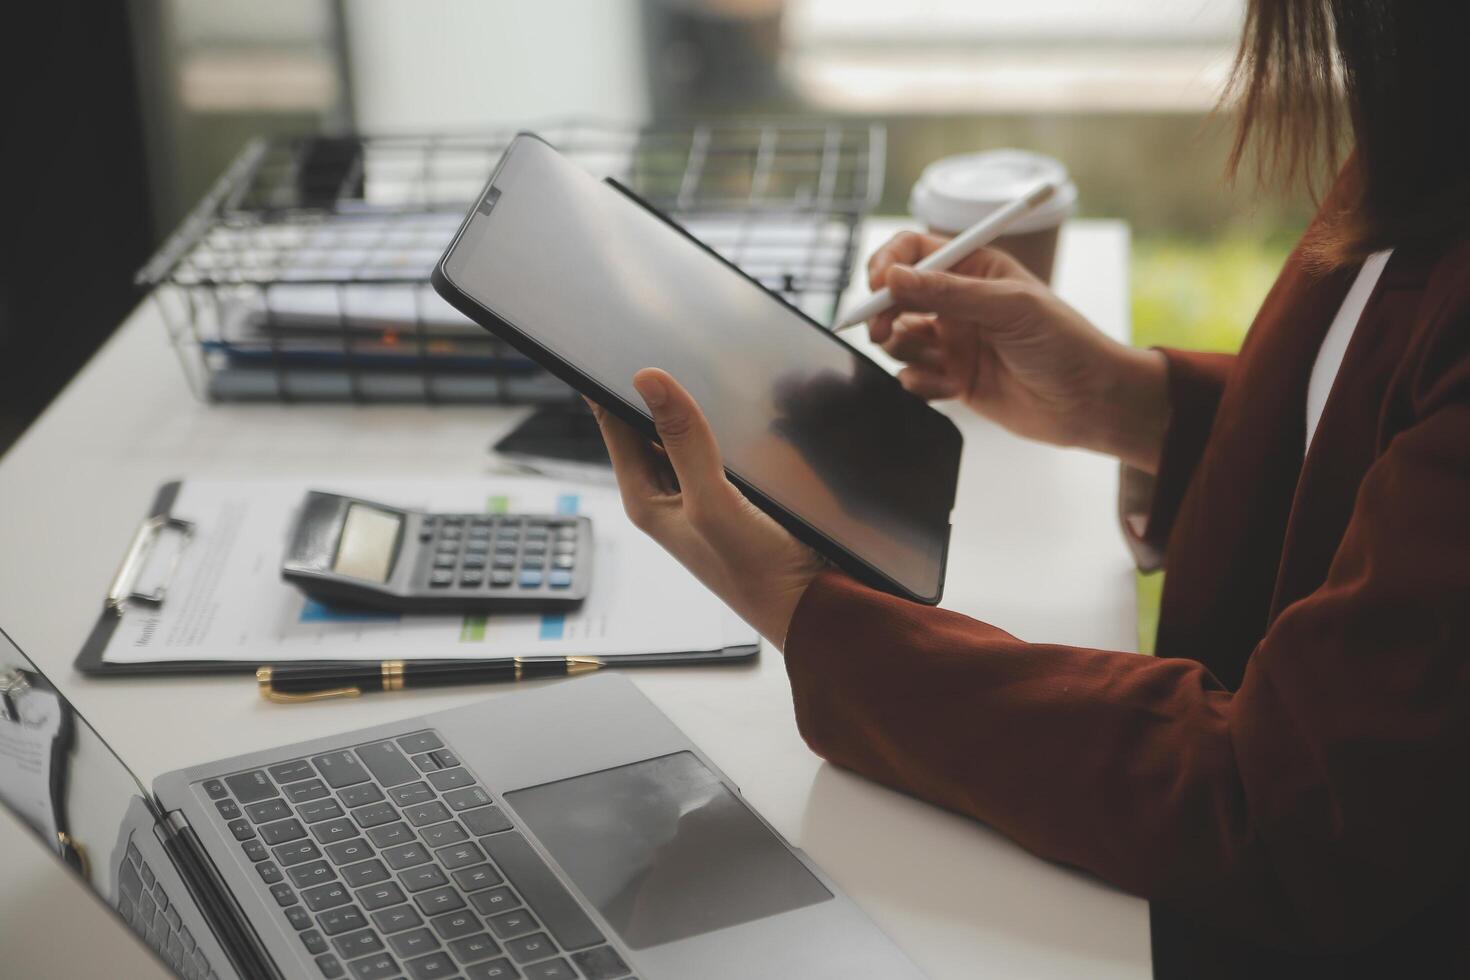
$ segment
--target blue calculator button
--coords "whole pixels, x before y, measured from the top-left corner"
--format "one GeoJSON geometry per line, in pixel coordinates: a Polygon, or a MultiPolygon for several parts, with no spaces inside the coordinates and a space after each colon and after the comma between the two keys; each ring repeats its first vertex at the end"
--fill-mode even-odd
{"type": "Polygon", "coordinates": [[[538,587],[542,584],[543,574],[541,571],[529,570],[525,570],[520,573],[519,583],[522,588],[533,588],[538,587]]]}
{"type": "Polygon", "coordinates": [[[553,570],[549,575],[548,581],[551,588],[565,588],[570,587],[572,580],[572,576],[571,572],[564,570],[553,570]]]}

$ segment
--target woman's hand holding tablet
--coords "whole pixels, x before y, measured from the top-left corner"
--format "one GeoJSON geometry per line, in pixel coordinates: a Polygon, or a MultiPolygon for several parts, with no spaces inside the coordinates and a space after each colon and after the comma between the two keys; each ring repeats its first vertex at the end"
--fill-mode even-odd
{"type": "Polygon", "coordinates": [[[678,380],[670,397],[699,406],[735,499],[761,511],[781,528],[854,576],[886,591],[928,604],[940,600],[962,439],[951,421],[908,392],[883,368],[786,303],[622,189],[595,180],[538,138],[524,135],[513,141],[434,272],[434,286],[450,303],[534,359],[648,440],[663,437],[632,378],[644,368],[659,367],[678,380]]]}
{"type": "Polygon", "coordinates": [[[826,562],[749,501],[726,477],[720,450],[704,413],[677,381],[659,369],[647,369],[636,374],[633,382],[652,416],[663,450],[631,427],[589,400],[609,450],[625,510],[634,524],[657,542],[778,649],[783,647],[788,625],[804,590],[826,562]]]}

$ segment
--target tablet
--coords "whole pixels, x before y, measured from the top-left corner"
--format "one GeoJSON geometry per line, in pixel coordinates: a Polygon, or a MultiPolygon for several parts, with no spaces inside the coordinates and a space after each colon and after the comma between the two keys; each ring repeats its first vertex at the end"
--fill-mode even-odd
{"type": "Polygon", "coordinates": [[[661,367],[686,387],[702,407],[717,438],[729,477],[755,504],[834,564],[871,585],[916,601],[935,604],[941,596],[962,439],[952,422],[903,388],[888,372],[730,264],[615,182],[599,182],[534,135],[522,134],[508,146],[482,194],[433,272],[433,285],[451,304],[604,407],[656,439],[652,420],[630,380],[643,367],[661,367]]]}

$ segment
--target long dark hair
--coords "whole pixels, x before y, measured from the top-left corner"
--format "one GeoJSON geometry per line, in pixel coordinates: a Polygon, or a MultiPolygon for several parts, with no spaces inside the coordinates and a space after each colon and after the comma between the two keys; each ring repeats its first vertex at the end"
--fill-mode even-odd
{"type": "Polygon", "coordinates": [[[1310,257],[1325,268],[1351,262],[1379,249],[1444,238],[1465,229],[1470,216],[1470,0],[1249,0],[1244,31],[1226,98],[1237,103],[1239,122],[1229,167],[1236,174],[1254,146],[1259,176],[1273,175],[1289,181],[1304,177],[1315,192],[1317,178],[1336,169],[1348,149],[1357,172],[1343,207],[1324,221],[1308,245],[1310,257]]]}

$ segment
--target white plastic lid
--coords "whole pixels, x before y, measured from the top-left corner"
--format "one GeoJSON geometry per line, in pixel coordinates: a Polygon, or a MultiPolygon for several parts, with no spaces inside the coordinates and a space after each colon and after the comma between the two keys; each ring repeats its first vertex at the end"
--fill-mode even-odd
{"type": "Polygon", "coordinates": [[[1058,192],[1030,213],[1019,218],[1007,230],[1007,234],[1027,233],[1054,228],[1075,214],[1078,194],[1065,166],[1054,158],[1020,149],[999,149],[944,158],[927,166],[912,190],[909,205],[911,213],[923,224],[936,230],[957,233],[980,221],[993,210],[1020,196],[1042,179],[1052,179],[1059,187],[1058,192]]]}

